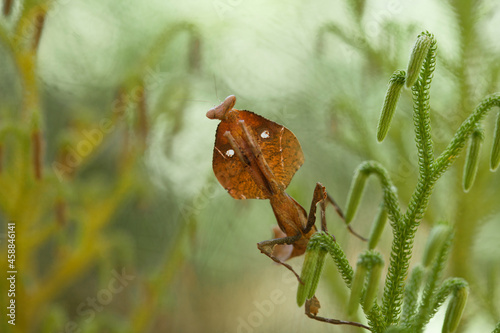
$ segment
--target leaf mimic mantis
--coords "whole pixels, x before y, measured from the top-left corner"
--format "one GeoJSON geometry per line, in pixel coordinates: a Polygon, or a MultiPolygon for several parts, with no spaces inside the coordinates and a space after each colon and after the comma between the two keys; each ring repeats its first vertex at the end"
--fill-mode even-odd
{"type": "MultiPolygon", "coordinates": [[[[249,111],[233,109],[237,98],[231,94],[218,106],[208,111],[206,115],[210,119],[217,119],[221,121],[217,129],[213,157],[213,170],[219,182],[234,199],[269,199],[278,224],[273,230],[275,238],[257,243],[259,250],[276,262],[284,266],[294,273],[300,283],[302,282],[299,276],[290,265],[283,261],[304,254],[310,238],[317,230],[315,226],[317,203],[321,206],[321,229],[326,232],[325,202],[331,203],[340,217],[344,219],[343,213],[321,183],[317,183],[314,191],[309,213],[294,199],[284,192],[296,172],[305,161],[300,144],[294,134],[287,128],[249,111]]],[[[316,300],[312,303],[306,304],[306,314],[310,317],[320,320],[325,318],[315,316],[320,303],[316,300]]],[[[329,319],[338,324],[347,324],[364,327],[362,324],[329,319]]],[[[363,239],[358,235],[348,226],[350,232],[363,239]]]]}

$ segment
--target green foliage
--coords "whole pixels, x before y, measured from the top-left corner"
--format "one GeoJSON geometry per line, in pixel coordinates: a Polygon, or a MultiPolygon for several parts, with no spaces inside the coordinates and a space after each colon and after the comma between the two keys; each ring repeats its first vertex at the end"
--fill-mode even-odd
{"type": "Polygon", "coordinates": [[[322,244],[320,239],[317,236],[314,241],[308,244],[308,248],[307,255],[305,256],[302,274],[303,280],[308,283],[300,284],[297,294],[297,305],[302,306],[306,299],[310,299],[314,296],[321,274],[325,260],[326,250],[322,244]]]}
{"type": "Polygon", "coordinates": [[[500,111],[497,115],[497,119],[495,128],[494,139],[491,152],[490,167],[493,172],[497,169],[500,164],[500,111]]]}
{"type": "MultiPolygon", "coordinates": [[[[172,43],[185,33],[191,38],[184,52],[191,60],[185,72],[195,72],[199,65],[199,32],[195,25],[186,22],[168,23],[150,50],[146,49],[136,67],[124,69],[119,80],[103,89],[110,98],[104,101],[96,97],[98,89],[93,91],[91,102],[98,105],[95,110],[88,106],[88,112],[76,112],[81,106],[63,106],[54,111],[51,98],[57,94],[40,79],[40,51],[50,40],[50,32],[45,32],[56,14],[66,4],[55,1],[5,1],[0,31],[0,46],[2,70],[13,64],[12,77],[6,82],[20,82],[22,92],[19,100],[14,96],[8,96],[13,108],[7,103],[1,105],[0,144],[0,203],[2,234],[8,220],[16,223],[16,299],[17,309],[16,325],[8,325],[4,319],[0,324],[1,332],[60,332],[64,331],[109,332],[143,332],[149,330],[156,316],[161,297],[170,286],[183,262],[185,242],[192,234],[196,216],[192,210],[186,213],[181,227],[176,228],[174,219],[169,220],[174,241],[157,245],[159,268],[153,272],[138,272],[137,241],[127,229],[127,223],[143,223],[132,216],[142,214],[143,206],[163,204],[166,216],[171,209],[152,188],[142,161],[147,152],[151,134],[151,124],[169,111],[166,106],[161,113],[154,113],[151,95],[158,87],[151,86],[151,69],[160,65],[172,43]],[[127,304],[125,313],[120,313],[117,304],[108,305],[106,315],[98,315],[112,300],[120,298],[127,304]],[[97,298],[99,302],[92,308],[85,300],[97,298]],[[132,301],[136,293],[142,301],[132,301]],[[130,216],[122,216],[128,207],[130,216]],[[103,304],[99,297],[107,297],[103,304]]],[[[7,282],[3,278],[0,285],[2,307],[6,306],[7,282]]],[[[2,273],[7,270],[7,256],[1,255],[0,262],[2,273]]],[[[187,92],[191,84],[176,82],[178,90],[187,92]]]]}
{"type": "Polygon", "coordinates": [[[378,212],[375,217],[370,231],[368,247],[370,249],[374,249],[378,243],[386,224],[388,216],[386,211],[385,206],[382,202],[379,206],[378,212]]]}
{"type": "MultiPolygon", "coordinates": [[[[436,242],[436,237],[430,237],[426,249],[427,253],[432,252],[427,250],[429,248],[434,248],[438,247],[436,255],[433,259],[433,263],[432,266],[428,267],[428,272],[426,272],[426,283],[423,289],[422,296],[416,315],[409,327],[417,332],[422,331],[425,326],[438,309],[434,306],[436,302],[433,302],[438,284],[441,280],[441,276],[444,268],[450,246],[451,246],[452,234],[448,228],[442,232],[437,232],[444,237],[438,237],[438,246],[434,245],[436,242]]],[[[440,224],[434,228],[443,230],[440,224]]],[[[424,260],[423,265],[425,266],[427,259],[424,255],[424,260]]]]}
{"type": "Polygon", "coordinates": [[[384,102],[382,109],[377,131],[377,140],[381,143],[386,136],[388,131],[400,96],[401,90],[404,85],[406,77],[406,72],[399,70],[394,72],[389,81],[389,85],[384,102]]]}
{"type": "MultiPolygon", "coordinates": [[[[406,79],[406,87],[412,87],[415,83],[421,70],[422,66],[426,61],[429,66],[431,62],[434,67],[435,59],[435,41],[433,36],[427,32],[424,32],[418,36],[412,51],[408,65],[406,79]],[[432,48],[434,48],[433,52],[431,53],[428,51],[432,48]]],[[[432,76],[432,73],[429,74],[432,76]]]]}
{"type": "Polygon", "coordinates": [[[470,141],[467,153],[466,159],[466,163],[464,168],[463,181],[463,188],[465,192],[469,191],[473,184],[478,170],[479,162],[479,156],[481,148],[482,143],[484,139],[483,129],[477,127],[473,132],[469,140],[470,141]]]}
{"type": "MultiPolygon", "coordinates": [[[[366,274],[374,267],[371,259],[375,253],[371,250],[360,255],[352,281],[345,278],[345,267],[349,267],[347,262],[337,259],[345,257],[334,239],[322,236],[328,247],[337,249],[334,258],[347,286],[351,288],[351,296],[347,307],[349,315],[354,313],[359,302],[364,305],[363,309],[373,332],[400,331],[422,332],[429,321],[435,314],[448,295],[453,293],[443,327],[443,332],[454,332],[457,328],[463,312],[468,294],[467,284],[462,278],[448,279],[441,283],[443,272],[452,242],[453,234],[450,227],[443,224],[436,225],[431,232],[425,251],[422,265],[416,265],[407,282],[415,235],[425,212],[436,182],[457,158],[462,151],[467,140],[472,140],[466,164],[464,180],[464,187],[467,191],[472,184],[476,172],[480,143],[483,139],[480,123],[488,112],[495,106],[500,107],[500,94],[493,94],[484,99],[461,125],[445,150],[436,159],[434,155],[434,144],[431,136],[430,115],[430,89],[436,62],[436,41],[432,34],[424,31],[417,39],[408,67],[406,79],[407,86],[412,87],[413,99],[413,116],[415,131],[415,138],[418,155],[418,182],[404,213],[401,212],[396,192],[386,170],[377,162],[363,162],[355,172],[347,201],[346,222],[349,223],[358,209],[368,176],[373,173],[379,177],[384,194],[382,210],[386,207],[393,230],[393,241],[381,305],[381,315],[375,318],[371,312],[374,292],[369,288],[378,284],[378,277],[370,280],[365,294],[369,301],[363,303],[362,294],[366,274]]],[[[385,101],[379,125],[379,139],[383,138],[386,134],[399,97],[399,89],[389,87],[385,101]]],[[[390,81],[402,82],[400,71],[395,73],[390,81]]],[[[377,254],[378,262],[383,263],[382,258],[377,254]]],[[[376,300],[373,309],[378,310],[376,300]]],[[[307,276],[303,275],[307,285],[307,276]]]]}
{"type": "Polygon", "coordinates": [[[449,303],[448,307],[443,324],[443,328],[442,333],[448,333],[455,332],[458,327],[463,313],[466,305],[469,292],[468,286],[462,286],[455,289],[449,303]]]}
{"type": "Polygon", "coordinates": [[[358,261],[350,289],[351,289],[350,295],[349,302],[347,306],[347,312],[349,315],[353,315],[357,309],[359,304],[361,301],[362,293],[365,281],[365,278],[367,274],[367,266],[364,261],[361,255],[358,261]]]}
{"type": "Polygon", "coordinates": [[[362,303],[365,311],[369,312],[375,304],[375,299],[380,277],[381,271],[384,265],[384,263],[381,254],[372,250],[369,250],[360,255],[356,267],[356,269],[351,287],[351,293],[347,309],[348,314],[353,315],[358,307],[358,303],[362,303]]]}
{"type": "Polygon", "coordinates": [[[351,285],[353,277],[353,270],[343,251],[341,249],[337,242],[332,241],[332,236],[326,233],[322,232],[318,232],[311,238],[308,244],[308,252],[309,248],[313,248],[319,245],[320,246],[325,248],[331,256],[335,263],[339,272],[347,286],[351,285]]]}
{"type": "Polygon", "coordinates": [[[347,201],[346,209],[345,218],[346,223],[348,224],[352,221],[358,208],[365,186],[368,174],[364,169],[358,169],[354,176],[352,184],[347,201]]]}
{"type": "Polygon", "coordinates": [[[408,327],[413,319],[417,308],[417,304],[422,283],[424,275],[424,268],[420,265],[416,265],[413,269],[408,280],[408,282],[405,287],[405,290],[403,298],[403,307],[401,317],[401,327],[408,327]]]}

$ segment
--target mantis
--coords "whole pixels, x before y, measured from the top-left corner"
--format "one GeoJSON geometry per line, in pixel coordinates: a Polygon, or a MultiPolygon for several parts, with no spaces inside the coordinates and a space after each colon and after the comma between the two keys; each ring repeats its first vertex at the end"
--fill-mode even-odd
{"type": "MultiPolygon", "coordinates": [[[[237,97],[230,95],[218,106],[209,110],[206,115],[210,119],[220,120],[217,130],[213,155],[213,169],[217,179],[234,199],[269,199],[278,224],[273,228],[274,238],[257,243],[258,249],[274,261],[290,270],[302,284],[300,277],[290,265],[284,261],[305,253],[309,240],[317,230],[315,225],[317,207],[319,203],[321,211],[321,230],[327,232],[325,213],[327,203],[332,204],[339,216],[345,221],[344,216],[340,208],[321,183],[317,183],[314,190],[309,213],[285,191],[294,175],[304,162],[304,156],[299,142],[293,133],[285,127],[249,111],[234,109],[237,97]]],[[[315,297],[306,303],[305,310],[307,316],[317,320],[334,324],[344,324],[368,328],[360,323],[317,317],[319,302],[315,297]]],[[[361,239],[367,240],[357,234],[348,226],[349,231],[361,239]]],[[[330,235],[334,241],[334,236],[330,235]]]]}
{"type": "MultiPolygon", "coordinates": [[[[219,182],[234,199],[269,199],[278,224],[273,230],[275,238],[257,243],[260,251],[277,263],[286,267],[301,281],[299,276],[285,260],[304,254],[310,237],[318,230],[315,226],[317,205],[321,205],[321,229],[326,232],[325,203],[331,203],[342,219],[344,214],[322,184],[318,182],[315,187],[309,213],[294,199],[284,191],[305,160],[299,141],[289,129],[252,112],[234,109],[236,97],[231,95],[218,106],[208,111],[206,115],[210,119],[217,119],[221,121],[217,129],[213,158],[213,170],[219,182]]],[[[350,232],[361,238],[348,226],[350,232]]]]}

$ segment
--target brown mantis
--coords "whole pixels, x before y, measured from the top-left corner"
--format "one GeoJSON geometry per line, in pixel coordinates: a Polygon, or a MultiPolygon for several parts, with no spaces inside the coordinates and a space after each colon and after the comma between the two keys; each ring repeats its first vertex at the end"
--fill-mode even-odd
{"type": "MultiPolygon", "coordinates": [[[[294,199],[284,192],[296,172],[305,161],[300,144],[294,134],[285,127],[249,111],[233,109],[236,101],[235,96],[229,96],[218,106],[208,111],[206,116],[210,119],[217,119],[221,121],[217,128],[213,159],[213,170],[220,183],[234,199],[269,199],[278,224],[273,230],[275,238],[257,243],[260,251],[295,274],[301,284],[300,277],[289,264],[283,262],[289,259],[304,254],[310,238],[317,230],[315,226],[317,205],[320,204],[321,214],[321,229],[326,232],[327,228],[325,216],[326,202],[331,203],[340,217],[344,219],[342,211],[321,183],[317,183],[314,191],[309,213],[294,199]]],[[[364,327],[360,324],[316,317],[312,306],[309,302],[306,306],[306,314],[312,318],[337,324],[347,324],[364,327]]],[[[352,229],[348,226],[350,232],[361,238],[352,229]]]]}

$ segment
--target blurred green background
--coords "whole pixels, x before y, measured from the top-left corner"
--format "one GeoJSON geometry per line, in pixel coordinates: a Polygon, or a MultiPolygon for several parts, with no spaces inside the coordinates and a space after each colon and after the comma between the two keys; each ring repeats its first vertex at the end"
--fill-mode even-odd
{"type": "MultiPolygon", "coordinates": [[[[389,76],[397,69],[404,69],[417,34],[424,29],[436,34],[439,59],[431,92],[432,124],[437,153],[442,150],[462,121],[485,95],[500,90],[499,4],[494,1],[342,1],[252,1],[232,0],[190,1],[4,0],[0,31],[0,171],[1,275],[6,273],[7,221],[16,221],[17,250],[16,326],[10,326],[4,314],[0,324],[1,332],[243,332],[359,332],[359,328],[337,327],[309,320],[295,304],[296,282],[291,274],[258,252],[255,243],[270,238],[275,219],[267,201],[234,201],[217,182],[211,168],[213,142],[217,122],[205,118],[206,111],[231,94],[237,95],[236,108],[251,110],[290,128],[301,142],[306,161],[287,190],[303,206],[308,208],[316,181],[321,181],[343,208],[354,169],[362,160],[373,159],[387,166],[405,206],[416,183],[416,153],[411,114],[411,91],[405,90],[387,139],[379,145],[374,135],[389,76]]],[[[446,275],[465,277],[471,285],[471,294],[461,328],[462,332],[490,331],[500,318],[498,295],[500,256],[500,178],[487,169],[494,117],[490,115],[485,122],[486,136],[479,172],[473,189],[465,195],[461,187],[463,156],[438,184],[415,243],[415,260],[419,259],[428,230],[435,222],[446,220],[456,227],[455,242],[446,275]]],[[[317,295],[322,303],[321,315],[345,320],[346,290],[329,259],[317,295]]],[[[367,236],[381,196],[377,182],[371,181],[353,228],[367,236]]],[[[353,263],[364,245],[347,232],[332,208],[327,209],[329,227],[353,263]]],[[[387,227],[379,247],[386,257],[390,250],[391,234],[387,227]]],[[[1,309],[6,309],[8,286],[4,277],[0,280],[1,309]]],[[[441,313],[429,325],[428,332],[440,332],[441,313]]],[[[289,261],[299,270],[304,257],[289,261]]]]}

